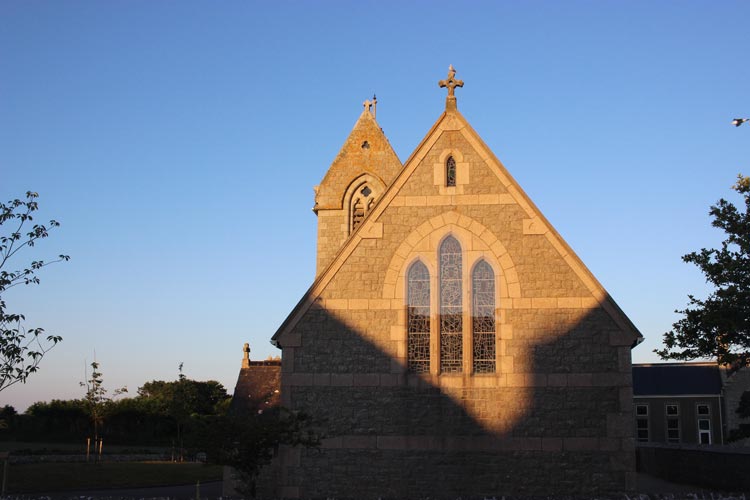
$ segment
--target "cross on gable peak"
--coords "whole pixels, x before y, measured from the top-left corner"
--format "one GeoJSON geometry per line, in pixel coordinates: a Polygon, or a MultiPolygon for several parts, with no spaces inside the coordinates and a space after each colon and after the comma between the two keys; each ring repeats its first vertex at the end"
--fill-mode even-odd
{"type": "Polygon", "coordinates": [[[456,71],[452,64],[449,67],[448,75],[446,79],[438,81],[439,87],[444,88],[448,87],[448,93],[446,103],[446,109],[456,109],[455,87],[463,87],[464,83],[463,80],[459,80],[455,78],[456,71]]]}

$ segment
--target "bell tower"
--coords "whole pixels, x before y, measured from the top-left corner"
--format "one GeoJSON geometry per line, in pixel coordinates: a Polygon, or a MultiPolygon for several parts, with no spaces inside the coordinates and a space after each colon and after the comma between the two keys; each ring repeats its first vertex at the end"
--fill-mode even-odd
{"type": "Polygon", "coordinates": [[[318,219],[318,238],[316,275],[320,274],[328,265],[346,240],[356,231],[375,205],[386,188],[400,171],[402,167],[401,163],[375,119],[377,101],[374,95],[372,101],[366,100],[363,104],[364,108],[352,131],[328,170],[320,185],[315,187],[315,205],[313,209],[318,219]]]}

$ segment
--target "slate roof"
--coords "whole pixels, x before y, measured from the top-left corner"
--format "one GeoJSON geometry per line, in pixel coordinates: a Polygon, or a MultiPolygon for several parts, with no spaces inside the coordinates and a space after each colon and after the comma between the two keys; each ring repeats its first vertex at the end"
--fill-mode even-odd
{"type": "Polygon", "coordinates": [[[682,363],[678,364],[666,363],[664,364],[634,364],[632,368],[634,396],[667,396],[690,395],[720,395],[722,387],[721,375],[719,366],[712,363],[682,363]]]}
{"type": "Polygon", "coordinates": [[[243,415],[249,413],[254,413],[278,406],[280,401],[280,390],[281,360],[269,360],[267,361],[250,361],[248,367],[241,368],[230,407],[230,413],[237,415],[243,415]]]}

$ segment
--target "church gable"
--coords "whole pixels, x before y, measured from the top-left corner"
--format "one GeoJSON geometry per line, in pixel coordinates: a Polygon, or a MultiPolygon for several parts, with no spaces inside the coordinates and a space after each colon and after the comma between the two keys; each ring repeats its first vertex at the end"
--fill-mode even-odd
{"type": "MultiPolygon", "coordinates": [[[[504,246],[496,251],[506,253],[513,259],[514,272],[518,274],[524,297],[532,298],[551,297],[591,297],[592,291],[564,258],[547,236],[552,234],[549,230],[545,231],[535,209],[522,198],[518,189],[513,196],[503,180],[513,187],[514,182],[500,170],[501,166],[494,166],[481,151],[477,151],[461,130],[443,130],[378,220],[386,227],[403,228],[405,219],[413,221],[412,232],[424,221],[443,213],[454,213],[460,216],[461,223],[468,229],[472,223],[495,237],[504,246]],[[456,162],[456,187],[446,187],[443,172],[447,171],[447,163],[452,158],[456,162]]],[[[405,230],[396,240],[407,241],[411,235],[405,230]]],[[[402,246],[401,254],[409,246],[402,246]]],[[[500,258],[502,254],[496,254],[495,258],[500,258]]]]}
{"type": "Polygon", "coordinates": [[[445,111],[358,225],[344,240],[272,340],[282,349],[282,404],[323,419],[328,437],[319,454],[281,454],[290,469],[284,487],[291,497],[342,496],[377,497],[537,495],[628,490],[633,479],[630,367],[630,349],[640,334],[457,110],[452,92],[459,83],[452,69],[445,83],[450,89],[445,111]],[[353,472],[343,475],[330,472],[344,466],[353,472]],[[566,463],[564,477],[557,477],[562,462],[566,463]],[[388,478],[388,489],[384,490],[381,478],[388,478]]]}
{"type": "Polygon", "coordinates": [[[499,307],[587,309],[598,304],[605,309],[631,343],[641,336],[583,264],[546,220],[458,111],[449,108],[439,119],[406,163],[356,237],[348,241],[324,276],[320,276],[301,306],[315,298],[334,300],[360,299],[365,300],[404,299],[403,277],[409,260],[427,251],[435,253],[437,240],[455,228],[464,230],[471,236],[462,244],[476,256],[482,255],[507,265],[500,272],[512,271],[517,278],[512,287],[518,293],[499,307]],[[447,186],[447,165],[450,158],[455,164],[455,185],[447,186]],[[490,242],[481,244],[482,236],[490,242]]]}

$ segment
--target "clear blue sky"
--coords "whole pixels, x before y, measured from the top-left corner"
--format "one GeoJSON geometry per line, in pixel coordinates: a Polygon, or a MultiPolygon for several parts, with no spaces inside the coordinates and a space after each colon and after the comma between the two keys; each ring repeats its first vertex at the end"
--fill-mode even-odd
{"type": "Polygon", "coordinates": [[[0,199],[9,200],[31,190],[40,192],[41,218],[61,220],[59,231],[24,257],[24,261],[67,253],[72,261],[44,270],[40,287],[13,290],[4,297],[11,309],[27,314],[27,323],[64,337],[29,382],[0,393],[0,403],[23,409],[33,401],[80,397],[85,365],[97,357],[109,388],[126,385],[132,393],[148,379],[175,379],[180,361],[188,378],[220,380],[231,392],[240,366],[242,342],[251,342],[253,359],[279,353],[267,341],[314,279],[316,230],[312,187],[319,183],[361,111],[362,101],[378,93],[378,120],[403,162],[442,112],[445,92],[436,86],[452,62],[466,86],[458,91],[459,109],[647,338],[633,353],[635,361],[649,361],[689,294],[707,292],[701,273],[680,260],[681,254],[720,242],[723,234],[709,226],[708,207],[722,196],[735,200],[730,189],[738,172],[750,173],[750,127],[732,128],[731,118],[750,115],[750,2],[650,1],[363,2],[9,1],[0,2],[0,199]]]}

